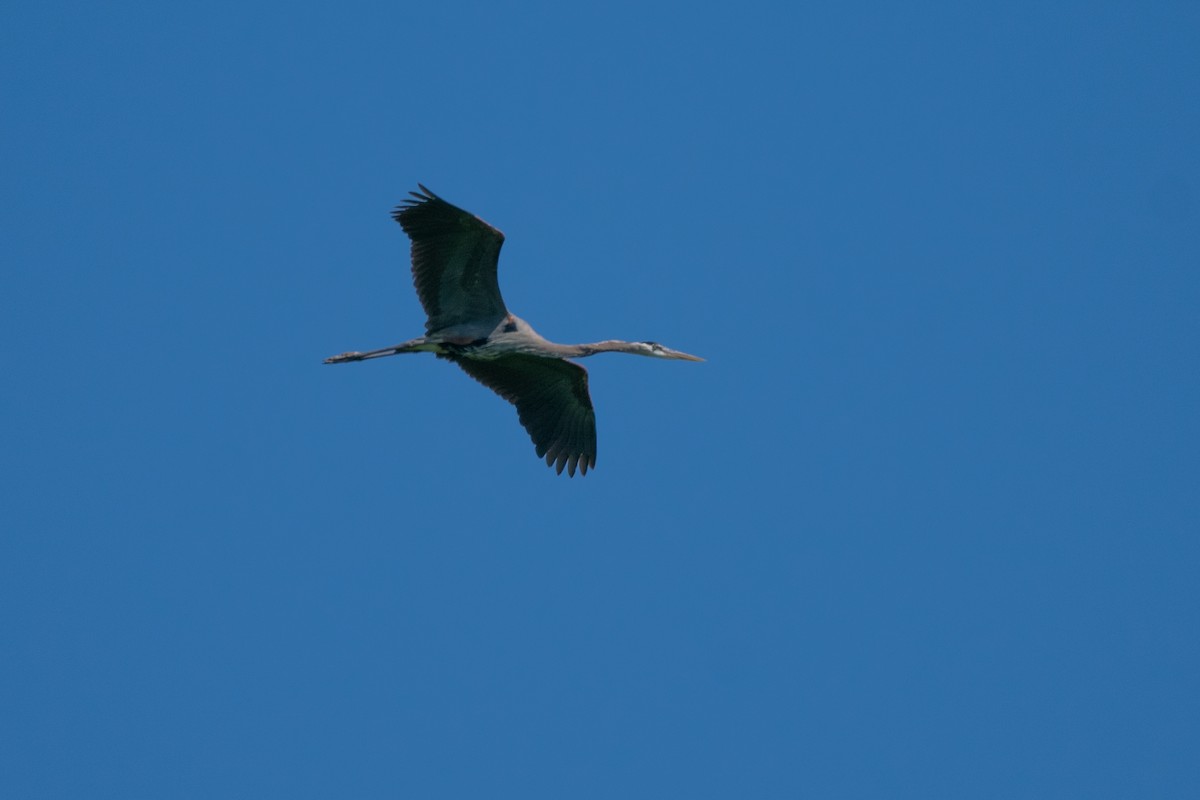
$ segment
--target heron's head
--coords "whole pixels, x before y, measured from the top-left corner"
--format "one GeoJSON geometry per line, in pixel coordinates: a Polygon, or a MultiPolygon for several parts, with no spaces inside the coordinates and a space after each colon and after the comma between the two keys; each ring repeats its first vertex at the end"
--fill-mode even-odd
{"type": "Polygon", "coordinates": [[[702,358],[668,348],[657,342],[648,341],[630,343],[634,348],[631,352],[651,357],[676,360],[684,360],[698,362],[705,361],[702,358]]]}

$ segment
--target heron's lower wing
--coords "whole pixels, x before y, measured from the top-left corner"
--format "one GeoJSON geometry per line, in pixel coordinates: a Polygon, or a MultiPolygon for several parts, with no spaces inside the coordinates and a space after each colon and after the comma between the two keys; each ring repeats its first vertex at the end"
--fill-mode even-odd
{"type": "Polygon", "coordinates": [[[520,421],[535,445],[537,454],[561,474],[564,466],[572,477],[577,466],[583,475],[596,464],[596,435],[594,409],[588,391],[586,370],[577,364],[560,359],[520,354],[512,354],[493,359],[473,359],[455,355],[442,355],[458,364],[466,373],[516,406],[520,421]]]}

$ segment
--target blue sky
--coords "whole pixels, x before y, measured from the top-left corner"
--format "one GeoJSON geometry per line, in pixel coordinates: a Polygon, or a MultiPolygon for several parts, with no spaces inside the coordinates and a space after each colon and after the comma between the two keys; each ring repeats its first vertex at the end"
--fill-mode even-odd
{"type": "Polygon", "coordinates": [[[2,334],[0,565],[0,793],[7,797],[689,797],[1194,797],[1200,778],[1200,492],[1200,324],[1200,15],[1193,3],[805,4],[90,4],[14,4],[3,12],[2,334]],[[648,338],[708,358],[703,365],[604,355],[587,360],[600,431],[597,470],[569,481],[540,464],[512,409],[447,364],[419,356],[327,368],[321,358],[419,336],[424,321],[408,277],[407,239],[387,214],[419,181],[505,231],[500,280],[509,307],[558,342],[648,338]]]}

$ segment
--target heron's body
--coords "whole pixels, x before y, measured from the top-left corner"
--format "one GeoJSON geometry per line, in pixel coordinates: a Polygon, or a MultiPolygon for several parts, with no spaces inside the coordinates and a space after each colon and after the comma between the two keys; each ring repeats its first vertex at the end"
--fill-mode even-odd
{"type": "Polygon", "coordinates": [[[601,352],[623,352],[662,358],[698,361],[702,359],[649,342],[604,341],[587,344],[561,345],[542,338],[528,323],[507,311],[497,284],[497,262],[504,235],[480,219],[452,205],[420,186],[421,191],[392,214],[411,238],[414,285],[428,317],[425,336],[375,351],[346,353],[326,359],[326,363],[341,363],[414,352],[429,352],[458,364],[464,371],[517,407],[519,418],[533,440],[537,453],[560,473],[565,468],[572,477],[577,467],[584,475],[596,462],[595,420],[584,368],[565,359],[584,357],[601,352]]]}

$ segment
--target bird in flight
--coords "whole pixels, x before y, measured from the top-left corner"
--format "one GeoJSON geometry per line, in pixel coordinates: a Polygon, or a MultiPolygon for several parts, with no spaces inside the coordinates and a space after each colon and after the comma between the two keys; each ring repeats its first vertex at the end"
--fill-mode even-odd
{"type": "Polygon", "coordinates": [[[565,467],[572,478],[578,468],[583,475],[596,464],[595,414],[588,390],[586,369],[567,359],[584,357],[603,352],[621,352],[666,359],[704,361],[698,357],[664,347],[660,343],[613,340],[571,345],[553,343],[536,333],[527,322],[508,312],[497,283],[497,262],[505,235],[484,221],[444,200],[419,183],[419,188],[391,214],[412,240],[411,255],[414,286],[427,316],[426,335],[386,348],[365,352],[346,352],[324,360],[329,365],[408,353],[431,352],[460,366],[467,374],[515,406],[521,423],[532,439],[537,455],[560,474],[565,467]]]}

